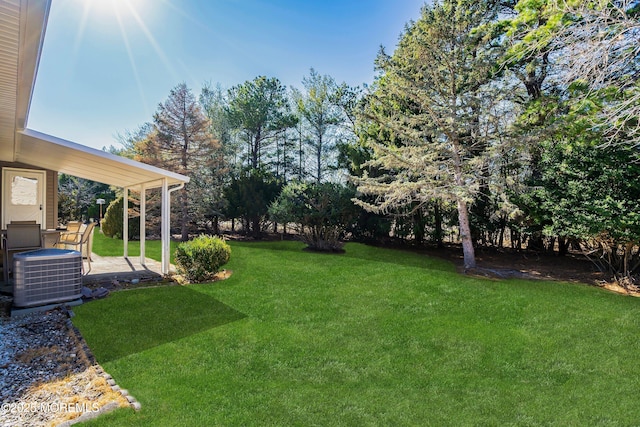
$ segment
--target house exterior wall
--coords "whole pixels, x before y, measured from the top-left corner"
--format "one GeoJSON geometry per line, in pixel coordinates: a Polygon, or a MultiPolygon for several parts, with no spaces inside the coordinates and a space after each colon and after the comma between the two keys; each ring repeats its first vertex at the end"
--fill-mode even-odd
{"type": "MultiPolygon", "coordinates": [[[[54,229],[58,227],[58,173],[55,171],[48,170],[20,163],[0,162],[0,168],[10,167],[13,168],[19,168],[37,170],[44,170],[46,173],[46,221],[45,228],[50,229],[54,229]]],[[[0,174],[0,190],[2,187],[2,174],[0,174]]],[[[2,208],[0,203],[0,205],[0,211],[2,208]]]]}
{"type": "Polygon", "coordinates": [[[59,224],[58,219],[58,174],[56,171],[46,170],[46,229],[53,229],[57,228],[59,224]]]}

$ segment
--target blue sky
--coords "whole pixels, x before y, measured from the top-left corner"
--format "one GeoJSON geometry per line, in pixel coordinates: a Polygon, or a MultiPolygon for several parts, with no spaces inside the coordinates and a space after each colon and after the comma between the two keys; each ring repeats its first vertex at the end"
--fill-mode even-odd
{"type": "Polygon", "coordinates": [[[331,75],[336,81],[356,85],[373,82],[374,60],[381,44],[391,53],[407,22],[418,18],[423,0],[167,0],[53,0],[28,123],[30,128],[96,148],[117,144],[114,136],[151,120],[158,104],[166,99],[171,88],[184,81],[197,96],[204,82],[218,83],[227,88],[262,75],[278,78],[286,86],[299,86],[311,67],[321,74],[331,75]]]}

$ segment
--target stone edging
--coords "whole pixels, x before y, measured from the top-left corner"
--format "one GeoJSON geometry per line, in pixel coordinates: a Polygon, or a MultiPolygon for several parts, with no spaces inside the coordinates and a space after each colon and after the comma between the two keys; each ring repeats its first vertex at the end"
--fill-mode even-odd
{"type": "MultiPolygon", "coordinates": [[[[69,319],[67,319],[66,324],[69,334],[73,336],[89,365],[94,367],[98,375],[102,376],[113,391],[121,394],[129,403],[130,407],[136,411],[141,410],[141,405],[134,397],[129,394],[128,390],[120,388],[112,377],[97,362],[94,356],[80,332],[73,324],[70,319],[75,314],[70,310],[68,310],[69,319]]],[[[87,412],[76,418],[59,424],[59,427],[66,427],[95,418],[102,414],[109,413],[121,406],[116,402],[111,402],[94,412],[87,412]]]]}

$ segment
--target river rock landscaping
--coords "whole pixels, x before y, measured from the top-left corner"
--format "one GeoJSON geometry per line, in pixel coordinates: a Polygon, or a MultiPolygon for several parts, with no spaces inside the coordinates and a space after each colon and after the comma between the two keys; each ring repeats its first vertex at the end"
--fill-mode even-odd
{"type": "MultiPolygon", "coordinates": [[[[129,406],[139,409],[139,405],[125,390],[121,390],[96,362],[78,331],[74,328],[69,319],[72,314],[68,309],[62,307],[46,312],[31,313],[23,316],[10,318],[5,315],[3,309],[0,321],[0,424],[7,427],[28,425],[33,426],[68,425],[118,407],[129,406]]],[[[2,306],[10,304],[10,298],[2,297],[2,306]]]]}

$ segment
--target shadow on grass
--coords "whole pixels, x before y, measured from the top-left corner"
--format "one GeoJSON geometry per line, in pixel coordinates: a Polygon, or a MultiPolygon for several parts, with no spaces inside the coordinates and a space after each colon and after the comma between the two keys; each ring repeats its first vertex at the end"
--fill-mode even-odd
{"type": "Polygon", "coordinates": [[[103,363],[125,357],[170,342],[245,318],[246,315],[207,295],[183,286],[170,286],[154,288],[115,292],[105,299],[89,303],[75,308],[74,324],[78,327],[99,363],[103,363]]]}

